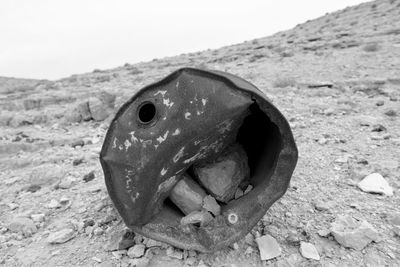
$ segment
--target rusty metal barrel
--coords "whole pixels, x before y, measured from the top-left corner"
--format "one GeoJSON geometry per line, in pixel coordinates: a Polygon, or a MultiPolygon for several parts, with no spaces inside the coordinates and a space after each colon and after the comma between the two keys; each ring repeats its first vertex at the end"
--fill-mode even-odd
{"type": "Polygon", "coordinates": [[[101,150],[100,159],[108,192],[116,208],[127,226],[135,232],[156,240],[168,243],[178,248],[209,252],[216,251],[241,239],[256,225],[273,203],[283,196],[287,189],[297,161],[297,148],[289,124],[281,113],[260,90],[250,83],[229,73],[189,68],[183,68],[174,72],[163,79],[140,90],[120,108],[110,125],[101,150]]]}

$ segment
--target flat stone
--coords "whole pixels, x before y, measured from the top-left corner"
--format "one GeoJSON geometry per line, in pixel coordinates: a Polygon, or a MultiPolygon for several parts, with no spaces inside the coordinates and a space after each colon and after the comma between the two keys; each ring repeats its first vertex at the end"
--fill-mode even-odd
{"type": "Polygon", "coordinates": [[[364,220],[360,222],[347,215],[348,216],[339,216],[331,225],[331,232],[337,242],[343,246],[350,248],[353,248],[357,250],[361,250],[369,244],[370,242],[375,241],[375,242],[379,241],[379,234],[371,224],[364,220]]]}
{"type": "Polygon", "coordinates": [[[128,257],[133,258],[139,258],[143,256],[146,248],[144,244],[137,244],[129,248],[129,249],[127,253],[128,257]]]}
{"type": "Polygon", "coordinates": [[[41,214],[43,213],[39,214],[32,214],[31,217],[34,222],[43,222],[45,218],[45,214],[41,214]]]}
{"type": "Polygon", "coordinates": [[[221,207],[220,206],[215,199],[215,198],[210,195],[208,195],[203,199],[203,203],[202,207],[206,210],[210,212],[215,216],[216,216],[220,215],[221,211],[221,207]]]}
{"type": "Polygon", "coordinates": [[[384,178],[378,173],[372,173],[364,178],[361,182],[358,183],[358,186],[362,191],[370,193],[374,193],[383,194],[388,196],[392,196],[393,194],[393,190],[392,188],[384,178]]]}
{"type": "Polygon", "coordinates": [[[260,253],[261,260],[267,260],[275,258],[281,255],[281,249],[276,239],[269,235],[265,235],[258,238],[256,238],[256,240],[260,253]]]}
{"type": "Polygon", "coordinates": [[[65,243],[75,237],[75,232],[74,230],[69,228],[66,228],[52,233],[48,236],[47,241],[48,243],[53,244],[60,244],[65,243]]]}
{"type": "Polygon", "coordinates": [[[175,186],[171,191],[170,196],[169,196],[172,202],[186,215],[194,211],[202,209],[203,201],[207,194],[192,178],[185,174],[183,177],[175,186]]]}
{"type": "Polygon", "coordinates": [[[212,215],[207,211],[203,210],[199,211],[194,211],[182,218],[180,223],[183,225],[194,224],[200,223],[201,226],[205,225],[213,219],[212,215]]]}
{"type": "Polygon", "coordinates": [[[208,192],[219,201],[223,202],[227,202],[234,198],[235,193],[239,185],[245,178],[249,176],[249,171],[247,155],[240,145],[234,145],[227,150],[224,154],[217,158],[214,162],[197,166],[194,167],[194,172],[199,181],[208,192]]]}
{"type": "Polygon", "coordinates": [[[112,114],[113,110],[102,102],[99,98],[93,97],[91,97],[88,102],[89,110],[92,118],[96,121],[102,121],[112,114]]]}
{"type": "Polygon", "coordinates": [[[32,220],[28,218],[24,217],[16,217],[12,219],[12,220],[8,225],[7,227],[10,231],[15,233],[19,233],[26,237],[32,236],[33,234],[37,232],[37,230],[36,226],[32,220]]]}
{"type": "Polygon", "coordinates": [[[305,258],[317,260],[320,260],[320,257],[318,252],[314,245],[310,243],[304,242],[300,242],[300,248],[299,250],[302,256],[305,258]]]}
{"type": "Polygon", "coordinates": [[[135,240],[134,239],[135,235],[133,231],[126,229],[121,225],[118,225],[113,227],[108,238],[108,242],[105,249],[107,251],[114,251],[123,250],[127,249],[131,247],[135,244],[135,240]]]}
{"type": "Polygon", "coordinates": [[[168,247],[166,251],[166,255],[172,258],[175,258],[180,260],[183,259],[183,255],[182,251],[175,249],[172,247],[168,247]]]}

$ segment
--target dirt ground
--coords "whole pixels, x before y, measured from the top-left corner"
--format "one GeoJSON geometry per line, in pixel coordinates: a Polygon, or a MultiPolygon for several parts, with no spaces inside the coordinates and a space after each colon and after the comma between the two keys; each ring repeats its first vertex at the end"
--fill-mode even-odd
{"type": "MultiPolygon", "coordinates": [[[[91,73],[76,75],[56,81],[11,80],[0,86],[0,266],[132,266],[139,264],[156,266],[400,266],[400,239],[392,218],[400,216],[400,19],[400,1],[386,0],[367,3],[332,13],[271,36],[215,50],[210,50],[124,66],[109,70],[95,70],[91,73]],[[250,81],[263,91],[286,117],[292,128],[299,151],[299,160],[287,193],[271,207],[249,236],[233,246],[210,255],[174,249],[162,243],[146,249],[145,255],[139,259],[128,256],[126,250],[110,252],[106,250],[110,237],[123,225],[108,196],[98,158],[103,139],[110,121],[120,105],[142,87],[159,79],[179,68],[187,66],[214,69],[230,72],[250,81]],[[360,250],[347,248],[339,244],[329,232],[331,225],[341,215],[349,215],[357,220],[369,222],[379,233],[379,239],[360,250]],[[363,192],[356,184],[367,175],[375,172],[380,173],[393,189],[394,195],[388,196],[363,192]],[[276,239],[282,251],[281,255],[268,261],[261,261],[257,245],[253,238],[267,233],[276,239]],[[299,253],[299,244],[302,240],[315,245],[321,260],[306,259],[299,253]],[[82,119],[77,112],[78,104],[93,103],[92,118],[82,119]],[[59,244],[49,244],[49,237],[61,230],[68,230],[68,240],[59,244]],[[110,101],[102,92],[107,92],[107,96],[116,96],[115,107],[107,106],[110,101]],[[12,222],[20,227],[12,231],[12,222]]],[[[136,243],[148,243],[138,237],[136,243]]]]}

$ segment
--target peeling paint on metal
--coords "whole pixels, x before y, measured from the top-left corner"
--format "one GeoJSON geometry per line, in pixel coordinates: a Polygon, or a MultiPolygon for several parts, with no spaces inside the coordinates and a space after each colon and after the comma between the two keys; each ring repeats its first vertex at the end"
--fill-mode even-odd
{"type": "Polygon", "coordinates": [[[167,172],[168,169],[163,168],[160,173],[163,177],[167,172]]]}
{"type": "Polygon", "coordinates": [[[207,102],[207,99],[203,99],[201,100],[203,105],[204,106],[205,106],[207,102]]]}
{"type": "Polygon", "coordinates": [[[160,194],[166,192],[170,189],[171,189],[174,184],[175,184],[177,180],[175,175],[173,176],[172,176],[165,181],[161,183],[158,187],[157,194],[160,194]]]}
{"type": "Polygon", "coordinates": [[[190,120],[191,114],[190,112],[186,112],[185,115],[184,113],[185,119],[190,120]]]}
{"type": "Polygon", "coordinates": [[[165,99],[163,99],[163,104],[165,105],[169,108],[171,108],[174,104],[175,103],[169,100],[171,99],[167,98],[165,99]]]}
{"type": "Polygon", "coordinates": [[[164,97],[167,91],[165,90],[160,90],[153,95],[155,96],[159,94],[163,95],[161,96],[164,97]]]}
{"type": "Polygon", "coordinates": [[[115,137],[113,141],[112,149],[113,148],[114,150],[117,146],[117,141],[118,141],[116,137],[115,137]]]}
{"type": "Polygon", "coordinates": [[[160,144],[166,140],[168,136],[169,132],[169,130],[167,130],[164,135],[165,136],[160,136],[156,139],[159,143],[160,144]]]}
{"type": "Polygon", "coordinates": [[[179,128],[177,128],[174,132],[173,134],[172,132],[172,136],[176,136],[180,134],[180,132],[181,132],[179,128]]]}
{"type": "Polygon", "coordinates": [[[226,120],[224,121],[217,126],[218,130],[219,133],[224,134],[226,132],[230,131],[233,121],[234,120],[226,120]]]}
{"type": "Polygon", "coordinates": [[[129,148],[129,146],[130,148],[132,144],[131,143],[129,140],[125,140],[124,144],[125,146],[125,148],[126,152],[129,148]]]}
{"type": "Polygon", "coordinates": [[[140,195],[139,192],[136,192],[135,196],[130,195],[132,196],[130,196],[133,204],[134,203],[135,203],[136,200],[139,196],[140,195]]]}
{"type": "Polygon", "coordinates": [[[173,158],[174,163],[176,163],[184,154],[183,152],[185,147],[182,147],[179,151],[173,158]]]}
{"type": "Polygon", "coordinates": [[[138,139],[135,135],[135,131],[133,131],[129,133],[131,136],[131,141],[134,143],[138,142],[138,139]]]}
{"type": "Polygon", "coordinates": [[[198,153],[196,154],[190,158],[183,161],[183,163],[184,163],[186,164],[194,161],[201,156],[201,153],[198,153]]]}

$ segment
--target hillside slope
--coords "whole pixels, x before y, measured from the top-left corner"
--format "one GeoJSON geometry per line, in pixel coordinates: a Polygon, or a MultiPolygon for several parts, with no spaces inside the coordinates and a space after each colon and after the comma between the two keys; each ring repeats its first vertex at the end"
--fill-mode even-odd
{"type": "Polygon", "coordinates": [[[397,266],[400,260],[400,199],[399,195],[400,181],[400,118],[400,0],[379,0],[344,9],[307,22],[272,36],[221,48],[134,64],[128,64],[111,70],[99,70],[54,81],[30,81],[26,83],[0,78],[6,86],[0,86],[0,261],[7,266],[69,266],[74,265],[133,266],[134,262],[149,262],[149,266],[178,266],[182,265],[205,266],[315,266],[397,266]],[[98,158],[98,154],[109,123],[119,106],[142,87],[159,79],[179,68],[187,66],[227,71],[248,80],[264,91],[290,122],[299,150],[299,161],[288,192],[267,213],[247,238],[232,248],[209,255],[179,250],[138,237],[134,241],[148,246],[145,257],[138,260],[126,256],[126,251],[108,252],[104,246],[123,226],[107,195],[98,158]],[[379,239],[360,250],[343,247],[330,233],[331,224],[342,215],[349,215],[357,220],[369,222],[379,232],[379,239]],[[364,176],[375,172],[380,173],[394,190],[393,197],[363,192],[356,185],[364,176]],[[254,238],[268,233],[277,240],[282,250],[281,256],[262,263],[254,238]],[[299,251],[300,241],[312,243],[317,249],[321,259],[317,261],[304,258],[299,251]],[[69,235],[65,243],[54,245],[48,243],[49,236],[61,230],[69,235]],[[16,229],[10,226],[12,222],[24,226],[16,229]]]}

